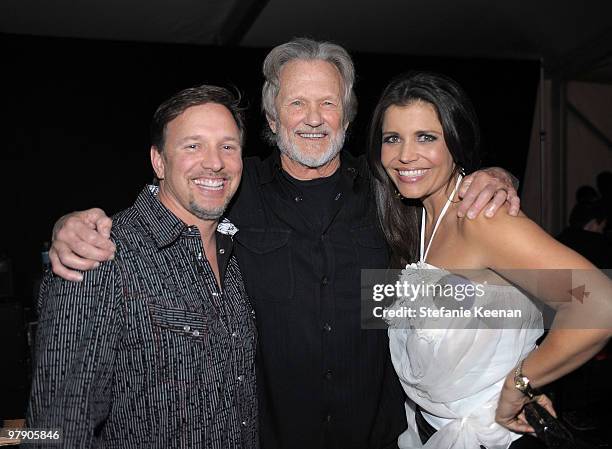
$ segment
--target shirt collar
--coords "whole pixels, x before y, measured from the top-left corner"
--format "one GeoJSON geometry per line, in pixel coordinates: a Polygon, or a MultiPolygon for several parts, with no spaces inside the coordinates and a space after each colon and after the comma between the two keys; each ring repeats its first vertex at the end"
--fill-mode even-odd
{"type": "MultiPolygon", "coordinates": [[[[280,156],[280,151],[276,150],[264,161],[260,177],[260,184],[266,184],[272,182],[277,175],[281,172],[282,168],[280,156]]],[[[357,178],[359,174],[359,166],[358,159],[354,157],[347,151],[341,151],[341,164],[340,168],[343,177],[347,177],[354,182],[357,178]]]]}
{"type": "MultiPolygon", "coordinates": [[[[158,248],[166,247],[174,242],[188,226],[163,205],[157,197],[159,191],[159,187],[154,185],[147,185],[140,193],[134,205],[140,217],[141,221],[148,231],[158,248]]],[[[217,232],[226,235],[232,236],[239,230],[227,218],[223,218],[219,223],[217,227],[217,232]]]]}

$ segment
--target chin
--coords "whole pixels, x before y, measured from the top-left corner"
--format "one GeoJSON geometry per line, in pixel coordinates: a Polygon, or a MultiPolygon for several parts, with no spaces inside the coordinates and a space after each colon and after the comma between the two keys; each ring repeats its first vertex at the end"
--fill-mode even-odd
{"type": "Polygon", "coordinates": [[[426,193],[420,190],[406,189],[398,189],[399,192],[403,198],[412,199],[420,199],[426,196],[426,193]]]}
{"type": "Polygon", "coordinates": [[[318,168],[328,163],[336,157],[338,153],[337,152],[331,153],[327,150],[328,151],[321,151],[303,150],[298,148],[297,151],[291,154],[287,154],[288,157],[293,160],[304,166],[311,168],[318,168]]]}
{"type": "Polygon", "coordinates": [[[427,197],[431,195],[444,186],[437,187],[430,182],[422,182],[425,180],[421,180],[420,182],[411,183],[399,182],[395,183],[396,187],[398,191],[404,198],[415,199],[422,199],[427,197]]]}
{"type": "Polygon", "coordinates": [[[190,205],[190,212],[197,217],[204,220],[217,220],[222,216],[225,211],[226,206],[225,204],[211,205],[210,204],[204,205],[192,203],[190,205]]]}

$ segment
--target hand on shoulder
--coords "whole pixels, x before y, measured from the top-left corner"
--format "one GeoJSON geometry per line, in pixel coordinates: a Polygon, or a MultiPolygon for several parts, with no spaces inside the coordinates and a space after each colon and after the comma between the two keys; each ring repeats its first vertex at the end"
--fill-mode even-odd
{"type": "Polygon", "coordinates": [[[479,216],[483,213],[488,217],[492,217],[498,213],[502,207],[509,205],[508,213],[511,215],[518,215],[520,207],[520,202],[514,182],[515,178],[507,171],[498,167],[489,167],[491,168],[482,169],[469,175],[464,178],[459,190],[459,197],[463,200],[456,213],[460,217],[466,217],[473,219],[479,216]]]}
{"type": "Polygon", "coordinates": [[[95,208],[88,210],[70,213],[60,218],[54,226],[52,247],[50,248],[49,255],[53,271],[57,275],[65,279],[73,281],[79,281],[83,279],[82,274],[75,270],[87,271],[98,267],[100,262],[112,259],[116,248],[110,238],[110,232],[113,221],[100,209],[95,208]]]}

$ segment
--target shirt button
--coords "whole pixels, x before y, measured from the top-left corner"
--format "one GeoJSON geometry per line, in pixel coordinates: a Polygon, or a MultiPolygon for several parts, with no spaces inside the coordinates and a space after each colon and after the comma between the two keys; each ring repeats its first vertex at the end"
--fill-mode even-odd
{"type": "Polygon", "coordinates": [[[247,422],[246,421],[242,421],[241,424],[244,428],[245,427],[247,426],[247,422]]]}
{"type": "Polygon", "coordinates": [[[233,331],[231,335],[232,337],[233,338],[237,338],[238,334],[238,333],[234,331],[234,333],[233,331]]]}
{"type": "Polygon", "coordinates": [[[302,197],[298,195],[298,197],[297,195],[294,199],[295,202],[300,202],[304,199],[302,197]]]}
{"type": "Polygon", "coordinates": [[[226,251],[222,248],[220,249],[219,250],[219,254],[223,255],[225,252],[226,251]]]}
{"type": "Polygon", "coordinates": [[[189,332],[191,328],[190,327],[189,325],[185,325],[184,327],[183,325],[183,329],[185,332],[189,332]]]}
{"type": "Polygon", "coordinates": [[[323,330],[327,332],[331,332],[332,328],[330,324],[328,323],[327,323],[323,326],[323,330]]]}
{"type": "Polygon", "coordinates": [[[327,285],[329,282],[329,280],[327,276],[324,276],[321,280],[322,285],[327,285]]]}
{"type": "Polygon", "coordinates": [[[325,419],[326,422],[329,423],[331,422],[332,418],[331,414],[328,414],[325,419]]]}
{"type": "Polygon", "coordinates": [[[201,260],[202,260],[202,254],[200,251],[197,256],[198,259],[201,260]]]}
{"type": "Polygon", "coordinates": [[[197,336],[201,335],[200,334],[198,330],[194,330],[192,335],[197,337],[197,336]]]}
{"type": "Polygon", "coordinates": [[[335,197],[334,200],[337,201],[342,197],[342,193],[338,193],[335,197]]]}
{"type": "Polygon", "coordinates": [[[241,382],[244,380],[244,376],[243,375],[239,375],[237,378],[238,381],[241,382]]]}
{"type": "Polygon", "coordinates": [[[325,374],[325,379],[327,380],[331,380],[333,376],[331,370],[328,370],[325,374]]]}

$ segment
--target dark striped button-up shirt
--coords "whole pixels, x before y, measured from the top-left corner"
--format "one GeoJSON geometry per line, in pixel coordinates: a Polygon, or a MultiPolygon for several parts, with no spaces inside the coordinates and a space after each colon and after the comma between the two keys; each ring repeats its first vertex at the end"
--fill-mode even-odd
{"type": "Polygon", "coordinates": [[[152,448],[254,448],[258,446],[254,358],[256,339],[253,312],[246,295],[238,264],[233,254],[233,235],[237,229],[225,220],[217,229],[217,257],[222,280],[221,290],[205,256],[198,228],[187,226],[158,201],[156,187],[150,186],[142,191],[134,205],[114,217],[112,235],[118,249],[114,259],[85,274],[82,283],[71,283],[48,273],[41,289],[39,322],[28,426],[39,428],[62,428],[65,447],[152,448]]]}

